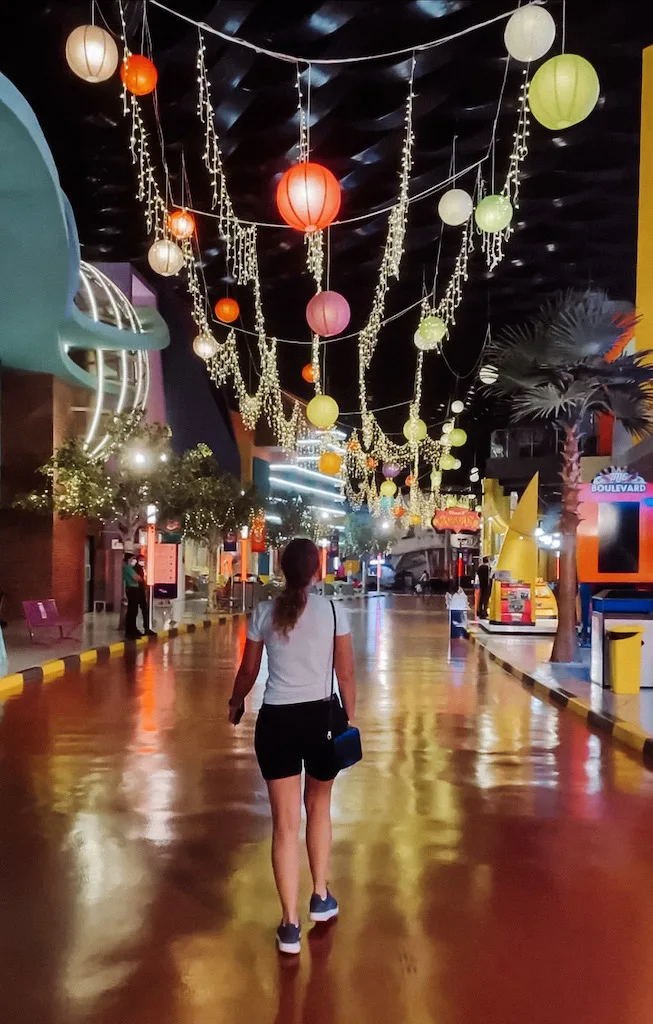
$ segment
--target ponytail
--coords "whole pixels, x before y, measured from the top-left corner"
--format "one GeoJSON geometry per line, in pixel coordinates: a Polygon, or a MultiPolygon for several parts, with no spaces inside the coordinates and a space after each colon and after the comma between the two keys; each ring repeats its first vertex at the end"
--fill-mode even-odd
{"type": "Polygon", "coordinates": [[[307,589],[319,570],[319,553],[315,544],[307,538],[299,538],[291,541],[284,550],[281,561],[281,566],[286,580],[284,589],[274,603],[273,618],[272,624],[274,631],[285,637],[293,630],[306,606],[307,600],[307,589]]]}

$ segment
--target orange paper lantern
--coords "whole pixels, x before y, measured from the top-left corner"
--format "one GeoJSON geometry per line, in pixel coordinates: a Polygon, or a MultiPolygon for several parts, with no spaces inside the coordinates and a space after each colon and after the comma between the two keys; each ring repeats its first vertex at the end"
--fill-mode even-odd
{"type": "Polygon", "coordinates": [[[158,77],[158,72],[153,62],[148,58],[142,55],[132,54],[122,62],[120,72],[121,79],[127,90],[137,97],[149,94],[155,89],[158,77]]]}
{"type": "Polygon", "coordinates": [[[406,509],[402,506],[398,506],[393,509],[393,514],[396,518],[400,519],[404,517],[406,513],[406,509]]]}
{"type": "Polygon", "coordinates": [[[192,214],[186,210],[182,209],[178,209],[168,214],[168,230],[173,237],[179,240],[186,240],[191,238],[195,231],[195,220],[192,214]]]}
{"type": "Polygon", "coordinates": [[[342,461],[341,457],[337,453],[331,452],[326,452],[321,455],[318,465],[320,472],[329,475],[335,476],[340,472],[342,461]]]}
{"type": "Polygon", "coordinates": [[[331,171],[316,163],[304,161],[288,169],[281,178],[277,187],[276,197],[278,209],[281,216],[288,225],[306,233],[323,229],[333,222],[339,211],[341,202],[341,192],[339,183],[331,171]]]}
{"type": "Polygon", "coordinates": [[[378,465],[378,461],[370,456],[366,460],[366,465],[368,470],[372,470],[376,469],[378,465]]]}
{"type": "Polygon", "coordinates": [[[232,323],[240,316],[240,310],[238,302],[235,299],[226,297],[219,299],[214,308],[215,315],[221,321],[225,323],[232,323]]]}
{"type": "Polygon", "coordinates": [[[302,378],[308,383],[315,383],[315,374],[314,369],[312,364],[306,364],[303,368],[301,372],[302,378]]]}

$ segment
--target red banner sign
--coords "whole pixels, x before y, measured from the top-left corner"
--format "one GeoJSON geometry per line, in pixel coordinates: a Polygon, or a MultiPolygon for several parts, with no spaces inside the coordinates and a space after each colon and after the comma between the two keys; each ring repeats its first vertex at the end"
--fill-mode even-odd
{"type": "Polygon", "coordinates": [[[455,532],[476,532],[480,530],[481,521],[479,514],[472,510],[461,507],[450,507],[448,508],[436,511],[432,521],[433,527],[437,530],[451,530],[455,532]]]}
{"type": "Polygon", "coordinates": [[[266,549],[266,535],[265,516],[262,514],[255,517],[252,523],[251,532],[251,550],[255,553],[265,553],[266,549]]]}

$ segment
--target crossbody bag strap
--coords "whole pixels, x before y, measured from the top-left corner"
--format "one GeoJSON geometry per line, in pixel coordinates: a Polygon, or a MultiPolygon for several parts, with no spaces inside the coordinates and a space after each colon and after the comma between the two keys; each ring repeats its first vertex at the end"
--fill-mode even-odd
{"type": "Polygon", "coordinates": [[[335,691],[335,649],[336,645],[337,623],[336,612],[334,603],[331,599],[330,603],[333,617],[333,641],[332,656],[331,679],[331,685],[330,698],[332,701],[335,691]]]}

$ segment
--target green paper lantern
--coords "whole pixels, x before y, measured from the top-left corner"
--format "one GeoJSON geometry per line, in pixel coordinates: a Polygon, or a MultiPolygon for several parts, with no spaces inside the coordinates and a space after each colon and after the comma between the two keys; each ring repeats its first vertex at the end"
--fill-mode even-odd
{"type": "Polygon", "coordinates": [[[440,470],[450,470],[454,469],[456,460],[451,454],[447,453],[441,457],[440,462],[440,470]]]}
{"type": "Polygon", "coordinates": [[[427,427],[424,421],[419,419],[410,419],[404,424],[403,429],[404,435],[409,442],[414,444],[423,441],[427,434],[427,427]]]}
{"type": "Polygon", "coordinates": [[[429,351],[437,349],[447,332],[447,326],[444,320],[438,315],[429,315],[422,320],[414,336],[414,342],[417,348],[422,351],[429,351]]]}
{"type": "Polygon", "coordinates": [[[385,480],[380,487],[380,493],[382,497],[386,498],[390,498],[394,497],[397,491],[397,485],[391,480],[385,480]]]}
{"type": "Polygon", "coordinates": [[[511,223],[514,211],[511,202],[505,195],[490,195],[482,199],[476,208],[475,219],[480,230],[486,233],[497,233],[506,229],[511,223]]]}
{"type": "Polygon", "coordinates": [[[546,61],[536,72],[530,84],[528,102],[533,117],[544,126],[554,131],[564,130],[586,119],[597,104],[600,93],[600,83],[594,67],[583,57],[573,54],[561,54],[546,61]]]}
{"type": "Polygon", "coordinates": [[[467,433],[461,428],[455,428],[449,433],[448,438],[449,443],[454,447],[461,447],[467,442],[467,433]]]}

